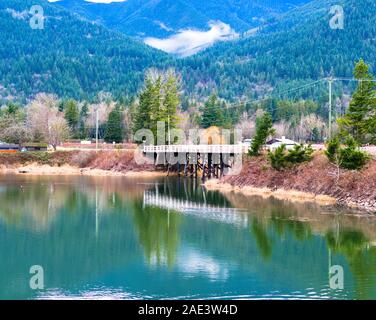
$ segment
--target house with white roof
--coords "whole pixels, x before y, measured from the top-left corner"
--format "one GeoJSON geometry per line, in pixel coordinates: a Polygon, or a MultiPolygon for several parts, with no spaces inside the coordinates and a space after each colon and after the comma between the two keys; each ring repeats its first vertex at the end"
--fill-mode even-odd
{"type": "Polygon", "coordinates": [[[266,143],[266,148],[270,150],[274,150],[281,146],[283,144],[285,145],[287,150],[292,149],[293,149],[296,144],[297,146],[297,143],[295,141],[288,139],[284,136],[281,137],[283,138],[274,138],[270,140],[266,143]]]}

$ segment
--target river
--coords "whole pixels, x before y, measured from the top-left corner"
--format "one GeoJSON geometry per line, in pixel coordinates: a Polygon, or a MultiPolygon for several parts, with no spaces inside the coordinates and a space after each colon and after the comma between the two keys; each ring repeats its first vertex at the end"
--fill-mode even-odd
{"type": "Polygon", "coordinates": [[[376,299],[376,216],[333,207],[323,208],[311,203],[293,203],[270,198],[246,197],[236,193],[223,194],[205,190],[193,179],[165,178],[153,180],[118,177],[48,177],[4,175],[0,180],[0,299],[208,299],[376,299]],[[30,272],[31,266],[39,266],[38,282],[43,288],[33,288],[30,284],[35,274],[30,272]],[[343,270],[343,279],[334,281],[334,276],[340,276],[343,270]],[[332,270],[342,270],[338,274],[332,270]]]}

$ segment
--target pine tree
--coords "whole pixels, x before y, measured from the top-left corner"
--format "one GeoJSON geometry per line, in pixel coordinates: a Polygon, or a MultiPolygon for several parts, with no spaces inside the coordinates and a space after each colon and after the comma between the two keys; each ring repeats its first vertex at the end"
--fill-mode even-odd
{"type": "Polygon", "coordinates": [[[123,141],[123,131],[122,116],[120,108],[117,106],[115,109],[110,112],[108,119],[106,129],[105,136],[104,138],[106,142],[111,143],[113,142],[120,143],[123,141]]]}
{"type": "MultiPolygon", "coordinates": [[[[139,97],[139,104],[133,113],[133,130],[136,131],[142,129],[148,129],[152,131],[155,138],[157,134],[157,123],[160,121],[164,122],[166,130],[175,128],[178,124],[177,109],[180,104],[180,99],[178,91],[178,83],[176,78],[172,72],[169,72],[165,75],[158,75],[156,78],[149,74],[146,78],[144,88],[139,97]]],[[[167,132],[163,132],[164,135],[167,142],[167,132]]]]}
{"type": "Polygon", "coordinates": [[[77,134],[77,129],[79,122],[79,110],[76,101],[72,100],[68,100],[65,105],[64,111],[65,118],[73,135],[77,134]]]}
{"type": "Polygon", "coordinates": [[[319,129],[316,127],[315,127],[312,129],[311,140],[316,143],[320,141],[321,137],[319,129]]]}
{"type": "Polygon", "coordinates": [[[83,139],[87,138],[87,130],[85,122],[86,122],[88,115],[88,106],[87,102],[85,102],[81,109],[80,113],[80,117],[79,123],[80,121],[79,128],[79,134],[81,139],[83,139]]]}
{"type": "Polygon", "coordinates": [[[266,112],[262,117],[258,117],[256,120],[256,133],[254,138],[250,149],[249,152],[250,155],[258,156],[260,154],[260,150],[265,143],[268,136],[273,135],[275,132],[274,128],[273,130],[273,125],[272,118],[270,114],[266,112]]]}
{"type": "Polygon", "coordinates": [[[171,129],[176,127],[178,123],[177,109],[180,104],[180,100],[178,91],[178,87],[177,80],[173,73],[169,72],[166,80],[163,86],[164,95],[163,102],[163,107],[164,113],[160,120],[161,121],[168,121],[171,129]]]}
{"type": "Polygon", "coordinates": [[[215,94],[212,94],[206,102],[202,110],[201,122],[201,126],[204,128],[208,128],[212,126],[223,127],[224,123],[225,123],[224,116],[221,106],[220,102],[215,94]]]}
{"type": "Polygon", "coordinates": [[[365,143],[376,139],[376,108],[375,83],[367,80],[374,80],[374,76],[370,73],[368,65],[361,59],[355,66],[354,74],[355,78],[359,80],[358,88],[354,93],[347,112],[344,117],[339,119],[338,121],[342,134],[345,135],[349,134],[353,136],[358,143],[365,143]]]}
{"type": "Polygon", "coordinates": [[[149,129],[153,132],[155,138],[156,137],[157,137],[158,132],[157,131],[157,125],[158,121],[164,121],[163,97],[162,90],[163,85],[162,80],[162,76],[160,75],[159,74],[153,84],[152,93],[150,103],[150,116],[149,114],[150,120],[150,125],[149,129]]]}
{"type": "Polygon", "coordinates": [[[5,110],[7,114],[11,115],[15,115],[16,114],[20,111],[20,107],[19,105],[12,102],[9,102],[6,107],[6,110],[5,110]]]}
{"type": "Polygon", "coordinates": [[[162,86],[163,92],[163,101],[162,105],[163,105],[162,111],[158,120],[165,122],[166,126],[166,139],[168,143],[172,143],[172,141],[169,141],[169,135],[168,130],[172,130],[172,129],[176,128],[179,121],[177,114],[177,109],[180,104],[180,99],[178,91],[178,84],[177,79],[173,73],[173,72],[169,71],[166,76],[166,79],[162,86]]]}
{"type": "Polygon", "coordinates": [[[139,97],[139,105],[135,109],[133,116],[134,121],[133,122],[133,128],[134,132],[143,129],[150,129],[151,123],[151,113],[152,99],[154,87],[152,80],[148,76],[145,80],[144,88],[139,97]]]}
{"type": "Polygon", "coordinates": [[[347,135],[345,142],[345,147],[341,147],[340,142],[337,137],[329,141],[327,146],[327,150],[325,153],[329,160],[329,161],[333,163],[339,167],[350,170],[358,170],[362,169],[371,158],[368,154],[360,149],[357,143],[351,135],[347,135]]]}

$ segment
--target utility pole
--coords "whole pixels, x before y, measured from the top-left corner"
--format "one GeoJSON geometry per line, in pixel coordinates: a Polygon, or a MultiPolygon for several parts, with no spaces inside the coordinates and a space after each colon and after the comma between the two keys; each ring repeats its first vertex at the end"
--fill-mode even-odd
{"type": "Polygon", "coordinates": [[[98,152],[98,146],[99,130],[99,124],[98,105],[96,108],[96,152],[98,152]]]}
{"type": "Polygon", "coordinates": [[[332,87],[333,79],[331,76],[329,79],[328,77],[329,91],[329,139],[331,139],[332,133],[332,87]]]}

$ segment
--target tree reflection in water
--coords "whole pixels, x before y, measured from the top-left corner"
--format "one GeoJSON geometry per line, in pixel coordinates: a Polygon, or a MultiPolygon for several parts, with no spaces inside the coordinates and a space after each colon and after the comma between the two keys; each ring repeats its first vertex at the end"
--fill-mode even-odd
{"type": "Polygon", "coordinates": [[[221,288],[229,288],[238,274],[241,280],[233,291],[240,294],[250,292],[248,287],[242,288],[241,283],[259,281],[270,290],[277,288],[292,288],[296,290],[313,283],[316,289],[327,284],[328,250],[332,253],[333,263],[341,263],[346,269],[346,283],[353,298],[376,298],[376,217],[359,215],[336,208],[324,208],[308,203],[293,203],[270,198],[246,197],[238,193],[207,192],[197,183],[191,180],[168,179],[155,182],[131,181],[115,178],[37,178],[3,179],[0,190],[0,253],[2,258],[0,282],[0,298],[10,294],[16,296],[20,288],[12,285],[19,282],[20,274],[26,277],[25,267],[37,262],[49,267],[49,284],[54,287],[68,287],[88,283],[116,270],[122,270],[119,283],[134,284],[133,290],[139,292],[151,281],[144,272],[150,272],[149,276],[155,279],[155,272],[159,272],[164,283],[167,278],[171,281],[170,286],[164,284],[164,290],[171,288],[188,273],[195,279],[190,284],[201,284],[205,281],[222,281],[221,288]],[[162,195],[167,199],[178,199],[208,207],[213,211],[219,208],[239,208],[231,213],[242,219],[217,219],[215,214],[209,217],[206,211],[184,209],[174,212],[165,208],[145,205],[143,197],[146,190],[162,195]],[[132,266],[136,264],[142,276],[134,279],[132,266]]]}
{"type": "Polygon", "coordinates": [[[137,231],[139,240],[144,250],[146,259],[150,265],[166,265],[171,268],[175,262],[175,257],[179,242],[179,228],[182,217],[175,212],[169,212],[168,210],[147,206],[144,207],[141,201],[137,201],[134,205],[133,217],[134,225],[137,231]]]}

